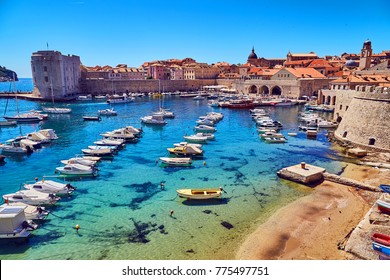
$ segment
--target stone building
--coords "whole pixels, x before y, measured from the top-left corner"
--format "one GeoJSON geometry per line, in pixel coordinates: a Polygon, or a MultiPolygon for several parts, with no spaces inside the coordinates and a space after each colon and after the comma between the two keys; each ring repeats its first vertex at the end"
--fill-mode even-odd
{"type": "Polygon", "coordinates": [[[278,65],[283,65],[283,64],[286,60],[287,59],[280,58],[276,58],[266,59],[262,57],[263,58],[258,58],[257,53],[256,55],[255,51],[253,46],[252,51],[248,57],[247,62],[249,64],[259,67],[268,67],[272,68],[278,65]]]}
{"type": "Polygon", "coordinates": [[[53,94],[54,99],[58,100],[65,99],[70,99],[80,93],[80,57],[73,55],[63,55],[58,51],[39,51],[32,54],[31,61],[32,75],[34,87],[33,91],[33,95],[41,97],[44,99],[51,99],[53,94]]]}
{"type": "Polygon", "coordinates": [[[370,40],[366,40],[363,44],[363,49],[362,47],[360,58],[359,67],[361,70],[365,70],[369,68],[370,68],[371,64],[372,56],[372,51],[371,42],[370,40]]]}

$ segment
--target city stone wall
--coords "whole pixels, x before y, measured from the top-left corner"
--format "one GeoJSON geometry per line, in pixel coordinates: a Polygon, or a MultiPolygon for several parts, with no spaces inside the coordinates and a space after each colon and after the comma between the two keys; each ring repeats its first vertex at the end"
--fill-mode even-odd
{"type": "Polygon", "coordinates": [[[217,84],[215,79],[193,80],[159,80],[136,80],[113,80],[93,79],[88,80],[83,80],[81,83],[81,88],[82,94],[90,94],[94,95],[103,94],[109,94],[127,92],[155,92],[162,91],[166,92],[183,91],[192,91],[201,90],[203,86],[215,85],[217,84]]]}
{"type": "MultiPolygon", "coordinates": [[[[375,150],[390,151],[390,139],[389,135],[390,127],[390,95],[388,94],[358,92],[354,91],[355,95],[349,103],[348,108],[344,113],[341,121],[335,133],[335,137],[340,140],[351,142],[356,145],[368,149],[375,150]]],[[[341,100],[335,104],[343,103],[343,97],[345,102],[351,97],[352,91],[350,95],[346,94],[340,98],[338,94],[336,99],[341,100]]]]}

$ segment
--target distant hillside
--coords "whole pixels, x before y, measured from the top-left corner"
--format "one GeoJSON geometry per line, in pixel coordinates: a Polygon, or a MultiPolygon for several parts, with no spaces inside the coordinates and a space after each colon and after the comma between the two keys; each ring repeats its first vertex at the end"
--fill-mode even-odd
{"type": "Polygon", "coordinates": [[[4,67],[0,66],[0,82],[7,81],[12,81],[13,79],[13,73],[15,76],[15,81],[19,81],[18,80],[17,74],[14,71],[7,69],[4,67]]]}

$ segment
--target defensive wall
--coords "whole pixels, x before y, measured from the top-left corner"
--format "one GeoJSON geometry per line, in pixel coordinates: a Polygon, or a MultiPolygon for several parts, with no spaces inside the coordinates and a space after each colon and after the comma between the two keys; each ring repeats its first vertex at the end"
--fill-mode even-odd
{"type": "Polygon", "coordinates": [[[217,84],[215,79],[189,80],[127,80],[118,80],[96,79],[91,79],[87,80],[81,80],[81,94],[90,94],[94,95],[103,94],[109,94],[127,92],[155,92],[162,91],[166,92],[183,91],[190,91],[201,90],[203,86],[213,85],[217,84]]]}
{"type": "Polygon", "coordinates": [[[340,108],[340,105],[346,109],[341,116],[339,111],[340,123],[334,134],[338,140],[350,142],[355,145],[370,150],[383,151],[390,152],[390,139],[389,135],[390,129],[390,94],[386,93],[377,93],[352,91],[349,93],[340,93],[344,96],[341,99],[337,91],[336,103],[336,107],[340,108]]]}

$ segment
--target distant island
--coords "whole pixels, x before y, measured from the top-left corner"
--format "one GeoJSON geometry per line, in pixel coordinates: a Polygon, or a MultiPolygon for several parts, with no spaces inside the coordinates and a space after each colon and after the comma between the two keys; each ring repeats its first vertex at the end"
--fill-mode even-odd
{"type": "Polygon", "coordinates": [[[15,81],[18,81],[18,78],[16,72],[13,71],[6,68],[2,66],[0,66],[0,82],[14,81],[13,80],[15,76],[15,81]]]}

